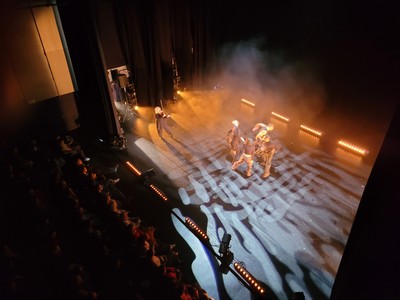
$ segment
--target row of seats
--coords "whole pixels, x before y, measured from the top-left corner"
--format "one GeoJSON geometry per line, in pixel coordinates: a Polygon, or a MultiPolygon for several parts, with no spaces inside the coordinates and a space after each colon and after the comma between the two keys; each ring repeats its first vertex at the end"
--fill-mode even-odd
{"type": "Polygon", "coordinates": [[[93,167],[83,148],[77,140],[70,135],[62,135],[46,140],[40,140],[31,136],[24,135],[13,139],[3,139],[1,144],[2,152],[1,170],[4,186],[1,191],[0,224],[1,232],[0,299],[130,299],[211,299],[197,283],[187,283],[180,267],[182,263],[175,245],[166,243],[163,239],[157,236],[155,228],[144,223],[131,204],[135,201],[128,201],[135,195],[127,195],[118,188],[118,179],[110,177],[93,167]]]}

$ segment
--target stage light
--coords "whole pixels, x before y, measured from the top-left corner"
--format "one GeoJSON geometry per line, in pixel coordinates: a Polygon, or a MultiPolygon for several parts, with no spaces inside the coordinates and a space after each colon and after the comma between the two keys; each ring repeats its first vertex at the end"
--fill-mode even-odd
{"type": "Polygon", "coordinates": [[[222,240],[221,244],[220,242],[219,252],[222,256],[223,255],[227,254],[228,250],[229,250],[230,246],[231,235],[226,233],[224,233],[222,240]]]}
{"type": "Polygon", "coordinates": [[[141,176],[142,173],[141,172],[138,168],[134,166],[131,162],[127,161],[126,160],[126,164],[130,170],[132,170],[137,176],[141,176]]]}
{"type": "Polygon", "coordinates": [[[242,103],[246,104],[252,107],[255,107],[255,104],[254,103],[247,100],[243,98],[241,99],[242,103]]]}
{"type": "Polygon", "coordinates": [[[138,111],[139,110],[139,106],[137,105],[135,105],[134,108],[135,111],[138,111]]]}
{"type": "Polygon", "coordinates": [[[234,268],[238,273],[256,292],[260,294],[264,294],[265,292],[264,287],[263,289],[261,285],[258,281],[254,276],[241,265],[238,263],[236,262],[233,264],[234,268]]]}
{"type": "Polygon", "coordinates": [[[363,155],[363,156],[368,154],[370,152],[366,149],[362,148],[358,146],[356,146],[348,142],[343,140],[339,140],[338,143],[338,145],[346,149],[354,152],[358,154],[363,155]]]}
{"type": "Polygon", "coordinates": [[[151,185],[148,185],[151,190],[155,192],[155,194],[161,198],[162,200],[167,201],[168,201],[168,197],[163,193],[162,192],[161,190],[154,185],[153,184],[149,184],[151,185]]]}
{"type": "Polygon", "coordinates": [[[289,118],[286,117],[275,112],[271,112],[272,116],[282,120],[286,122],[289,122],[290,121],[289,118]]]}
{"type": "Polygon", "coordinates": [[[231,235],[226,233],[224,233],[222,240],[219,247],[220,258],[221,262],[220,269],[223,274],[227,274],[229,270],[229,266],[232,262],[234,257],[234,254],[229,250],[230,246],[229,244],[231,239],[231,235]]]}
{"type": "Polygon", "coordinates": [[[187,217],[185,217],[185,223],[187,226],[197,237],[205,242],[207,242],[209,241],[209,237],[190,219],[187,217]]]}
{"type": "Polygon", "coordinates": [[[314,135],[317,135],[315,136],[321,137],[323,133],[320,131],[309,127],[305,125],[300,125],[301,130],[303,130],[314,135]]]}

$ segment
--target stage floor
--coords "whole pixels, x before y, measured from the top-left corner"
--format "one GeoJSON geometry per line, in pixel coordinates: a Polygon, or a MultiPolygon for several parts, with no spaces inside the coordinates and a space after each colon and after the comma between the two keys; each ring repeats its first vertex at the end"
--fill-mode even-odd
{"type": "MultiPolygon", "coordinates": [[[[162,139],[157,135],[152,108],[141,107],[136,115],[120,103],[116,103],[117,110],[125,116],[123,126],[127,140],[127,152],[121,156],[121,160],[130,160],[142,171],[153,168],[156,175],[149,180],[168,197],[167,205],[173,211],[166,219],[169,224],[159,231],[170,228],[185,241],[192,254],[188,267],[202,287],[215,299],[251,299],[250,292],[231,271],[222,275],[214,257],[175,216],[187,217],[194,221],[209,237],[211,246],[217,254],[224,232],[231,235],[230,250],[234,255],[234,261],[243,265],[267,290],[267,299],[291,299],[295,292],[303,292],[306,299],[329,299],[330,294],[359,203],[372,168],[376,153],[371,153],[365,158],[337,146],[337,136],[331,136],[327,133],[319,137],[299,130],[300,118],[296,116],[296,122],[286,122],[271,116],[272,106],[252,107],[243,103],[225,91],[218,91],[186,92],[175,102],[163,103],[165,110],[172,115],[168,121],[174,137],[162,139]],[[272,141],[280,147],[273,159],[271,176],[265,179],[260,178],[264,168],[257,162],[253,165],[253,174],[247,179],[244,164],[235,171],[231,171],[231,159],[225,137],[233,119],[239,120],[243,137],[252,134],[251,130],[255,124],[272,122],[276,127],[270,134],[272,141]]],[[[374,143],[380,145],[383,139],[383,134],[374,143]]],[[[284,107],[278,111],[285,116],[284,107]]]]}

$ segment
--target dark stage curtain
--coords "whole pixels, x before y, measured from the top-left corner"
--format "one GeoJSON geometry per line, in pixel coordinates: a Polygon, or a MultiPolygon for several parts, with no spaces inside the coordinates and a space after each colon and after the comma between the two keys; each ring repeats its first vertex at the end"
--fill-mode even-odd
{"type": "Polygon", "coordinates": [[[112,104],[106,71],[105,59],[100,42],[97,18],[96,2],[93,0],[87,1],[73,0],[69,0],[68,5],[60,5],[59,8],[60,17],[78,84],[77,99],[77,105],[79,112],[81,125],[97,135],[103,137],[109,137],[120,134],[120,128],[112,104]]]}
{"type": "Polygon", "coordinates": [[[97,22],[98,26],[99,35],[106,63],[106,69],[112,69],[126,65],[125,59],[123,55],[121,50],[119,37],[117,33],[116,26],[115,16],[113,7],[113,3],[109,1],[100,1],[97,6],[96,17],[97,22]]]}
{"type": "Polygon", "coordinates": [[[192,87],[194,89],[209,89],[208,74],[214,61],[214,54],[217,50],[214,35],[216,31],[216,24],[215,20],[219,16],[213,15],[218,13],[215,10],[213,1],[194,1],[192,9],[192,23],[195,25],[192,30],[194,50],[193,55],[192,87]]]}
{"type": "Polygon", "coordinates": [[[155,0],[149,1],[133,0],[113,0],[117,31],[120,39],[122,52],[129,68],[132,73],[139,104],[153,106],[158,105],[160,99],[173,99],[173,72],[172,59],[175,58],[182,87],[190,89],[199,89],[204,88],[206,71],[212,58],[213,48],[213,38],[209,35],[212,16],[208,9],[209,1],[194,4],[190,1],[178,0],[155,0]]]}

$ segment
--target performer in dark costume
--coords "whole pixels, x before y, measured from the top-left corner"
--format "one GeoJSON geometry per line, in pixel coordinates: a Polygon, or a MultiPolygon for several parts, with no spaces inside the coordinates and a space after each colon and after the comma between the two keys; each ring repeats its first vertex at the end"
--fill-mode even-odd
{"type": "Polygon", "coordinates": [[[163,138],[163,131],[165,130],[170,137],[172,138],[173,136],[171,131],[167,123],[167,119],[170,118],[170,115],[166,114],[161,108],[157,106],[154,110],[155,114],[156,121],[157,131],[160,137],[163,138]]]}
{"type": "Polygon", "coordinates": [[[254,156],[255,150],[255,144],[252,139],[248,138],[246,138],[243,147],[243,153],[239,159],[240,160],[235,161],[230,169],[235,170],[244,162],[246,162],[247,166],[246,174],[248,178],[249,177],[250,177],[252,173],[252,169],[254,156]]]}

